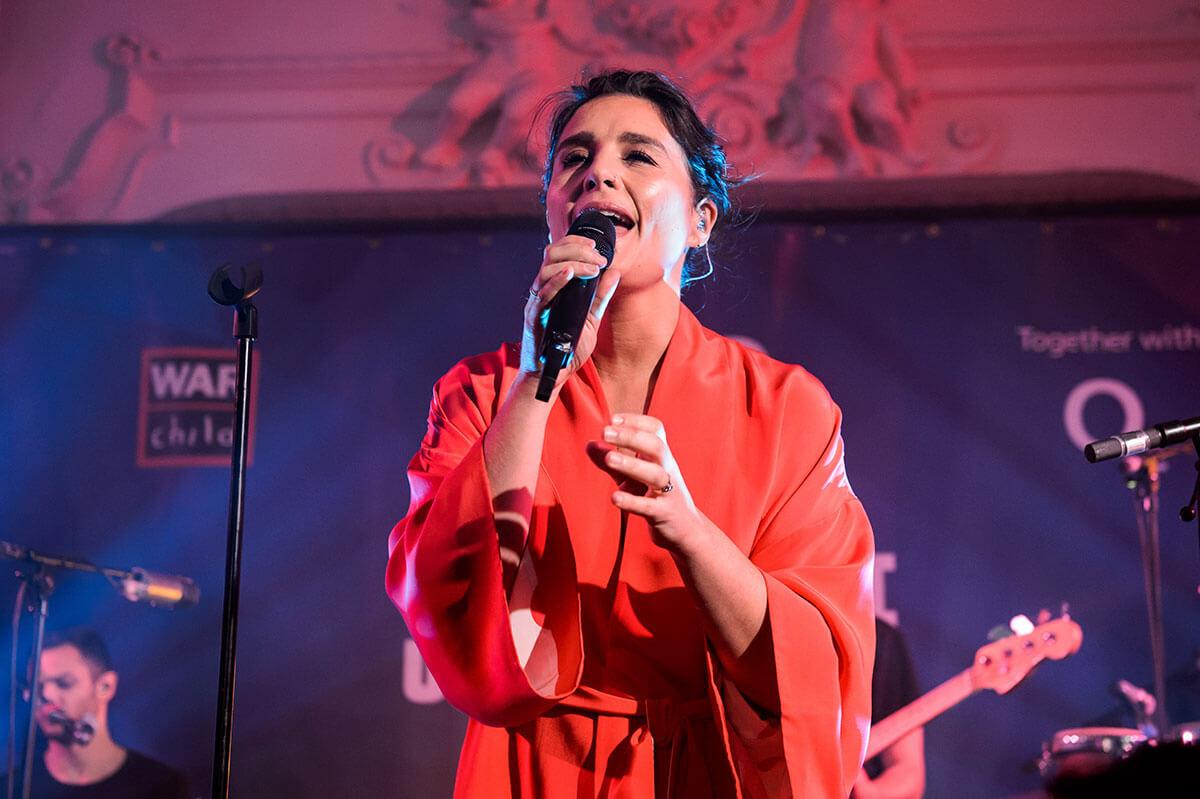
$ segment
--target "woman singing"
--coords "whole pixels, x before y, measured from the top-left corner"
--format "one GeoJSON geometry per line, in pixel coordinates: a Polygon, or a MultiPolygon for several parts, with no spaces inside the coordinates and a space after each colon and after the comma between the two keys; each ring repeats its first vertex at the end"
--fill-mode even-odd
{"type": "Polygon", "coordinates": [[[528,295],[521,342],[460,362],[435,385],[427,435],[410,465],[411,509],[392,532],[386,586],[447,700],[471,716],[457,774],[457,797],[845,797],[858,773],[870,714],[869,685],[873,653],[872,534],[866,517],[845,476],[839,410],[816,378],[705,329],[679,299],[693,261],[709,264],[705,248],[729,202],[730,183],[722,148],[678,88],[655,73],[614,71],[566,91],[551,120],[543,199],[550,239],[528,295]],[[587,209],[598,209],[616,222],[616,257],[603,274],[574,359],[559,377],[549,403],[536,400],[542,313],[571,277],[595,277],[605,262],[589,238],[566,234],[573,220],[587,209]]]}

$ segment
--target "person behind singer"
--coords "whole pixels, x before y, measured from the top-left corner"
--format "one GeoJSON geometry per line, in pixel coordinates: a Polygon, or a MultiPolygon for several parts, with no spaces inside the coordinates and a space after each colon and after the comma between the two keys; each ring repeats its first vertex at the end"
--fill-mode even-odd
{"type": "Polygon", "coordinates": [[[521,341],[460,362],[435,385],[427,433],[409,467],[410,509],[390,535],[386,586],[447,700],[470,716],[455,781],[458,797],[846,797],[859,770],[870,714],[869,685],[874,642],[871,527],[845,476],[839,410],[816,378],[705,329],[679,299],[697,264],[711,265],[705,248],[730,204],[731,179],[722,148],[681,90],[660,74],[617,70],[596,76],[562,94],[550,120],[543,199],[550,240],[525,303],[521,341]],[[548,403],[536,400],[543,317],[556,294],[573,278],[598,279],[598,289],[574,358],[559,374],[548,403]],[[599,209],[616,222],[616,253],[609,268],[589,239],[566,232],[587,209],[599,209]]]}
{"type": "Polygon", "coordinates": [[[60,634],[48,633],[42,654],[39,693],[40,699],[35,708],[36,722],[46,742],[44,752],[33,760],[32,798],[37,799],[187,799],[190,793],[183,774],[166,765],[118,744],[111,736],[108,724],[108,708],[116,693],[119,679],[104,641],[96,632],[85,629],[73,629],[60,634]]]}
{"type": "MultiPolygon", "coordinates": [[[[924,749],[924,727],[917,727],[864,764],[852,793],[853,799],[920,799],[924,795],[926,776],[924,749]]],[[[899,629],[876,616],[876,649],[872,681],[872,724],[878,723],[920,697],[914,666],[904,637],[899,629]]]]}

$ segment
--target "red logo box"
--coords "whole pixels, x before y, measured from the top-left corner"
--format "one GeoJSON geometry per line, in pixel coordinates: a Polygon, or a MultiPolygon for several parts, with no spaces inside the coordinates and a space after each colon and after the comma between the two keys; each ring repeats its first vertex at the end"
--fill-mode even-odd
{"type": "MultiPolygon", "coordinates": [[[[235,414],[234,402],[237,370],[236,349],[180,347],[144,348],[142,355],[138,409],[137,464],[141,468],[207,466],[230,466],[235,414]]],[[[253,461],[259,363],[257,356],[252,369],[248,433],[247,466],[253,461]]]]}

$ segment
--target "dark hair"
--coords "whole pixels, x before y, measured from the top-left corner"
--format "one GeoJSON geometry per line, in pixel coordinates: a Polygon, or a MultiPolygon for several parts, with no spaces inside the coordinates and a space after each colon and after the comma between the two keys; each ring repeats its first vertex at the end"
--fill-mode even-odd
{"type": "MultiPolygon", "coordinates": [[[[717,134],[702,121],[688,96],[666,76],[655,72],[622,70],[618,69],[602,73],[547,99],[553,111],[548,128],[547,149],[540,200],[544,206],[551,179],[559,138],[576,111],[589,101],[608,95],[623,94],[647,100],[655,105],[665,125],[682,150],[687,162],[696,199],[710,199],[723,217],[731,210],[731,191],[744,181],[733,174],[717,134]]],[[[683,278],[685,285],[691,278],[691,259],[694,249],[688,256],[683,278]]]]}
{"type": "Polygon", "coordinates": [[[75,647],[80,653],[83,659],[89,663],[93,670],[93,677],[106,672],[115,670],[109,651],[104,641],[95,631],[88,628],[77,627],[62,631],[46,633],[44,646],[45,650],[67,645],[75,647]]]}

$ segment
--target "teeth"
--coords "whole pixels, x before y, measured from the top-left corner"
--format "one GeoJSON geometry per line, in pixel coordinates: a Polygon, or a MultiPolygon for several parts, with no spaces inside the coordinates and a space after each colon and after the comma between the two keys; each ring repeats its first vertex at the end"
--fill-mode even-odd
{"type": "Polygon", "coordinates": [[[612,211],[600,209],[599,212],[606,217],[612,220],[616,225],[626,226],[630,224],[630,223],[625,217],[618,213],[612,211]]]}

